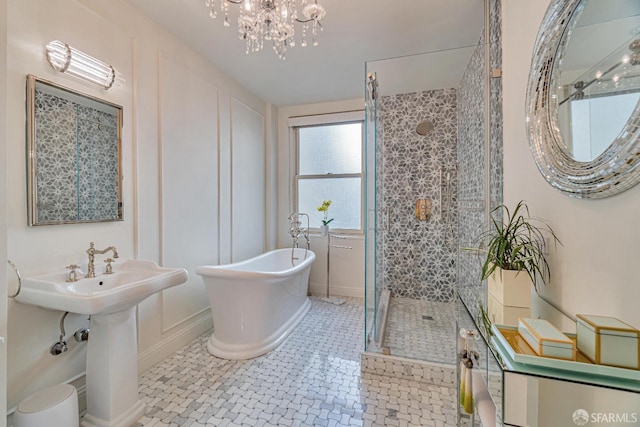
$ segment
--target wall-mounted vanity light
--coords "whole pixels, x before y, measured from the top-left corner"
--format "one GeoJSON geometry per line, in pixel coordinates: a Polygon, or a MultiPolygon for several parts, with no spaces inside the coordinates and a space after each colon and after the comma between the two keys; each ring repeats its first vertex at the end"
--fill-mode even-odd
{"type": "Polygon", "coordinates": [[[120,86],[124,84],[124,80],[119,72],[112,66],[101,61],[58,40],[54,40],[47,44],[46,49],[47,60],[54,70],[72,75],[86,80],[99,85],[107,89],[120,86]]]}

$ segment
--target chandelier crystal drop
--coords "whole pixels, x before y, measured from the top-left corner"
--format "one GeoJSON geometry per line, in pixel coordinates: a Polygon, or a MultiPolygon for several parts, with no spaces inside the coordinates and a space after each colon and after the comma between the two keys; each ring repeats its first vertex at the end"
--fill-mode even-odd
{"type": "Polygon", "coordinates": [[[247,55],[251,52],[257,52],[263,49],[265,41],[271,42],[275,53],[284,61],[287,48],[295,46],[295,24],[299,23],[302,27],[300,41],[302,47],[308,46],[307,37],[311,36],[311,45],[318,46],[317,36],[323,29],[321,22],[326,14],[324,7],[318,4],[318,0],[205,0],[205,5],[209,10],[210,18],[216,18],[220,12],[224,17],[224,26],[230,26],[229,17],[230,4],[239,5],[238,26],[238,34],[240,39],[245,41],[247,55]],[[298,3],[300,3],[301,17],[298,16],[298,3]]]}

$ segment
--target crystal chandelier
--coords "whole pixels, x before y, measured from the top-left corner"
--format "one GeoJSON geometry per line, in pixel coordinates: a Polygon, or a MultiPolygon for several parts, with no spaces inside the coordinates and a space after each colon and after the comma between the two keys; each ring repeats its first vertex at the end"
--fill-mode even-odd
{"type": "Polygon", "coordinates": [[[303,24],[300,42],[302,47],[307,46],[307,37],[310,32],[312,46],[318,46],[317,36],[318,32],[323,30],[321,22],[326,13],[324,7],[318,4],[318,0],[205,0],[211,18],[216,18],[218,13],[216,2],[219,3],[220,12],[224,15],[224,26],[230,26],[228,13],[230,4],[240,5],[239,9],[238,26],[239,38],[246,42],[246,53],[261,51],[265,41],[271,41],[275,52],[284,61],[287,48],[295,46],[295,23],[303,24]],[[300,1],[302,17],[298,18],[298,8],[296,4],[300,1]]]}

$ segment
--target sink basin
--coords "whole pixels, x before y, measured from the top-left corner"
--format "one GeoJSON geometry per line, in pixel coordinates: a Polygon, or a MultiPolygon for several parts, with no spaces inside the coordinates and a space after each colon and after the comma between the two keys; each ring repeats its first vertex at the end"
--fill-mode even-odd
{"type": "Polygon", "coordinates": [[[136,424],[137,420],[144,415],[147,406],[139,399],[138,390],[136,314],[136,304],[155,293],[187,281],[187,271],[179,268],[163,268],[152,262],[136,260],[118,261],[113,267],[113,274],[97,274],[95,278],[85,278],[79,273],[77,282],[66,282],[70,272],[64,271],[23,278],[20,292],[16,298],[18,302],[55,310],[90,315],[90,331],[86,359],[86,392],[87,410],[81,422],[81,427],[129,427],[136,424]]]}
{"type": "Polygon", "coordinates": [[[78,272],[78,282],[66,282],[70,272],[61,270],[58,272],[23,278],[21,291],[15,299],[19,302],[34,305],[49,309],[89,315],[114,313],[134,306],[149,296],[170,287],[183,283],[188,279],[186,270],[178,268],[162,268],[153,262],[137,260],[125,260],[113,264],[113,274],[97,274],[95,278],[84,278],[82,273],[78,272]]]}

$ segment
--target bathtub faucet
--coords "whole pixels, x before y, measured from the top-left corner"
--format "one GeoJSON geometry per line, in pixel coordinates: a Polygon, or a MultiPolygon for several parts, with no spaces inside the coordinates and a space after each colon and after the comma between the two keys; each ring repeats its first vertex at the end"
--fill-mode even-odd
{"type": "Polygon", "coordinates": [[[289,235],[293,238],[294,242],[294,247],[298,247],[299,239],[300,235],[304,235],[307,245],[307,249],[309,246],[309,216],[305,213],[291,213],[288,219],[290,222],[289,235]],[[305,227],[302,226],[301,216],[306,217],[307,226],[305,227]]]}
{"type": "Polygon", "coordinates": [[[297,259],[295,256],[295,248],[299,248],[299,241],[300,235],[304,236],[306,241],[305,260],[310,247],[309,230],[309,216],[305,213],[291,213],[288,219],[290,223],[289,233],[293,239],[292,254],[292,265],[295,265],[295,260],[297,259]],[[306,217],[306,227],[302,226],[301,216],[306,217]]]}
{"type": "Polygon", "coordinates": [[[290,222],[289,234],[294,240],[298,239],[298,238],[301,233],[301,222],[298,216],[297,215],[292,213],[288,218],[290,222]]]}
{"type": "Polygon", "coordinates": [[[305,231],[304,235],[306,242],[306,249],[309,249],[310,245],[310,241],[308,227],[305,231]]]}
{"type": "Polygon", "coordinates": [[[114,246],[110,246],[102,250],[98,250],[94,248],[94,242],[90,242],[90,247],[85,251],[88,255],[89,260],[88,265],[88,269],[87,273],[85,277],[88,278],[92,278],[96,277],[95,272],[95,254],[104,254],[109,251],[112,251],[113,255],[112,256],[114,259],[119,257],[117,250],[114,246]]]}

